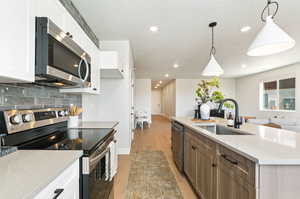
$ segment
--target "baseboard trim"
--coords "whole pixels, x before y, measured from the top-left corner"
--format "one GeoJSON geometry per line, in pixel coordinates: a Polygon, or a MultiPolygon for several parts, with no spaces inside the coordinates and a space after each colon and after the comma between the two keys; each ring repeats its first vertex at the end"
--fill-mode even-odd
{"type": "Polygon", "coordinates": [[[130,153],[130,148],[118,148],[118,155],[129,155],[130,153]]]}

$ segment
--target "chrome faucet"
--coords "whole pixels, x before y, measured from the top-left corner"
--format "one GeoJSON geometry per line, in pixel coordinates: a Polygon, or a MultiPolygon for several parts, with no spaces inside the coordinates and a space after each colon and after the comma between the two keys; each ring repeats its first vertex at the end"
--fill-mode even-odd
{"type": "Polygon", "coordinates": [[[222,109],[223,105],[226,101],[230,101],[234,103],[235,107],[235,115],[234,124],[234,128],[240,128],[240,126],[242,123],[239,117],[239,107],[237,101],[233,99],[228,98],[226,99],[225,99],[221,101],[218,109],[218,113],[220,113],[222,109]]]}

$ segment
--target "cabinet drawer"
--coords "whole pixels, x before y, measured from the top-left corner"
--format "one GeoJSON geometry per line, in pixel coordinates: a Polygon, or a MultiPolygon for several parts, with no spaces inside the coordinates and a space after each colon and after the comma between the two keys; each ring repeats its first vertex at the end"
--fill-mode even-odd
{"type": "Polygon", "coordinates": [[[236,175],[248,182],[250,184],[254,186],[255,186],[255,163],[252,161],[220,145],[218,145],[218,154],[220,157],[222,159],[228,162],[234,166],[234,170],[235,174],[236,175]]]}
{"type": "Polygon", "coordinates": [[[71,199],[78,198],[79,194],[79,161],[77,161],[74,163],[69,167],[60,175],[46,187],[38,194],[33,198],[36,199],[52,199],[55,195],[55,190],[60,189],[64,189],[64,190],[59,198],[67,199],[71,199]]]}
{"type": "Polygon", "coordinates": [[[215,151],[216,147],[216,146],[215,142],[212,141],[204,136],[203,136],[200,134],[189,129],[187,129],[187,135],[191,137],[191,139],[197,140],[195,141],[199,143],[199,146],[204,147],[205,147],[206,150],[210,150],[215,151]]]}

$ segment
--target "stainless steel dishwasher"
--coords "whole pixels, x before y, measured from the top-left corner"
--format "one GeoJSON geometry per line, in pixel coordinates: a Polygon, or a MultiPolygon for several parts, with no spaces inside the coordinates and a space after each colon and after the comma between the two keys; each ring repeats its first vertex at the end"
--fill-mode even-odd
{"type": "Polygon", "coordinates": [[[172,121],[172,128],[171,141],[171,145],[173,157],[175,163],[178,169],[182,172],[183,172],[183,158],[184,152],[183,154],[184,146],[184,126],[181,124],[175,121],[172,121]]]}

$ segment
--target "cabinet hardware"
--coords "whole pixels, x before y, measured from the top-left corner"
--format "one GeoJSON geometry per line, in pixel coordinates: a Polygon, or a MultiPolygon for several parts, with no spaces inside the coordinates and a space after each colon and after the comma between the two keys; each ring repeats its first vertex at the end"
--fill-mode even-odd
{"type": "Polygon", "coordinates": [[[57,189],[54,191],[55,195],[53,198],[53,199],[57,199],[62,193],[64,190],[65,189],[57,189]]]}
{"type": "Polygon", "coordinates": [[[227,161],[234,165],[238,165],[238,161],[233,159],[230,157],[224,154],[222,154],[221,157],[225,159],[227,161]]]}
{"type": "Polygon", "coordinates": [[[217,164],[214,164],[213,162],[212,167],[217,167],[217,164]]]}
{"type": "Polygon", "coordinates": [[[94,91],[97,91],[97,88],[93,88],[94,91]]]}
{"type": "Polygon", "coordinates": [[[66,35],[70,38],[72,39],[73,37],[73,35],[69,32],[67,32],[66,35]]]}
{"type": "Polygon", "coordinates": [[[192,145],[192,149],[195,150],[198,148],[194,146],[193,147],[192,145]]]}

